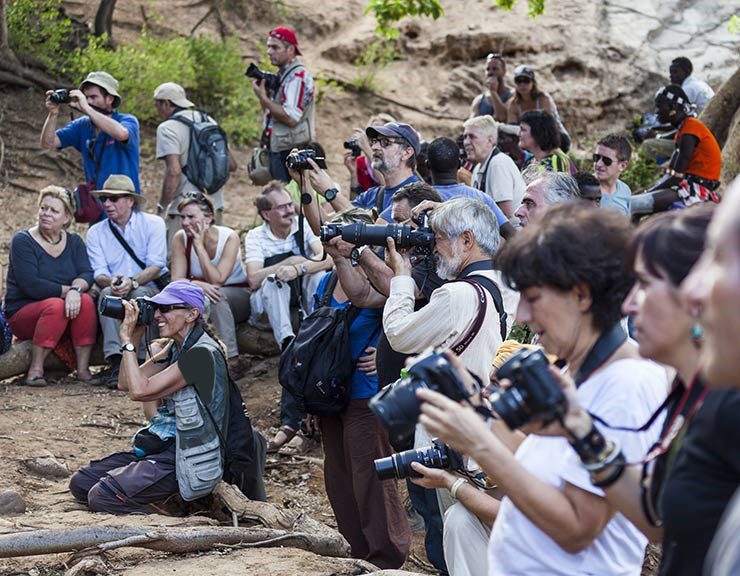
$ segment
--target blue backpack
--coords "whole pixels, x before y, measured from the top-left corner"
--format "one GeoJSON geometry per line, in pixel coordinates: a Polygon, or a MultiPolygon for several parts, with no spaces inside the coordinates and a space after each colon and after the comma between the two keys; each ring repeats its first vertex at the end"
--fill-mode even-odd
{"type": "Polygon", "coordinates": [[[219,125],[202,112],[196,112],[201,116],[193,121],[178,114],[173,115],[170,119],[178,121],[190,127],[190,137],[187,164],[183,167],[183,171],[188,180],[195,186],[209,194],[214,194],[222,188],[230,177],[229,166],[229,153],[226,135],[219,125]]]}
{"type": "Polygon", "coordinates": [[[6,352],[10,349],[12,341],[13,335],[11,331],[7,321],[4,315],[4,309],[0,306],[0,356],[6,352]]]}

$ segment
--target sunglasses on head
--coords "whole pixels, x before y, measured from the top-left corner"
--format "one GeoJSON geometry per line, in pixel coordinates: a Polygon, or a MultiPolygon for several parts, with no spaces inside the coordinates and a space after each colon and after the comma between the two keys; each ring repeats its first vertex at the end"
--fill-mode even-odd
{"type": "Polygon", "coordinates": [[[99,199],[102,203],[104,203],[109,200],[113,203],[115,203],[119,201],[123,196],[111,195],[101,195],[100,194],[99,199]]]}
{"type": "Polygon", "coordinates": [[[605,156],[594,153],[592,157],[594,165],[600,161],[604,162],[603,163],[606,167],[610,167],[614,161],[613,159],[605,156]]]}
{"type": "Polygon", "coordinates": [[[169,305],[157,305],[157,309],[162,313],[166,313],[170,312],[174,310],[186,310],[191,308],[190,306],[183,304],[171,304],[169,305]]]}
{"type": "Polygon", "coordinates": [[[532,79],[528,77],[524,76],[520,76],[520,77],[515,78],[515,83],[518,84],[527,84],[532,82],[532,79]]]}

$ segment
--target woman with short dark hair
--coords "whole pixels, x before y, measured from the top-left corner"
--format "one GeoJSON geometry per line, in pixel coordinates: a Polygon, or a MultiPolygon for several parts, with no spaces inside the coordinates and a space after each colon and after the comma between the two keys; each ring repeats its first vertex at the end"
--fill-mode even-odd
{"type": "Polygon", "coordinates": [[[532,165],[540,166],[549,171],[569,173],[573,176],[576,172],[575,167],[568,156],[561,148],[561,135],[554,117],[549,113],[543,110],[534,110],[523,113],[520,120],[519,146],[531,155],[525,160],[524,169],[532,165]]]}
{"type": "MultiPolygon", "coordinates": [[[[635,343],[628,339],[621,326],[621,304],[631,287],[632,278],[623,260],[630,233],[629,224],[621,217],[584,204],[560,204],[509,240],[496,258],[506,282],[521,293],[516,320],[529,326],[547,352],[566,362],[568,373],[577,375],[579,403],[605,421],[627,427],[639,427],[652,415],[667,395],[666,370],[639,357],[635,343]]],[[[543,422],[533,422],[524,427],[530,433],[513,454],[472,407],[458,403],[427,389],[416,393],[424,403],[419,423],[457,450],[469,454],[506,494],[499,506],[489,544],[489,575],[540,574],[582,575],[591,574],[640,574],[647,539],[625,518],[617,514],[601,489],[595,486],[566,439],[539,435],[543,422]]],[[[609,431],[608,439],[620,441],[627,460],[638,461],[644,457],[657,435],[653,432],[633,433],[609,431]]]]}

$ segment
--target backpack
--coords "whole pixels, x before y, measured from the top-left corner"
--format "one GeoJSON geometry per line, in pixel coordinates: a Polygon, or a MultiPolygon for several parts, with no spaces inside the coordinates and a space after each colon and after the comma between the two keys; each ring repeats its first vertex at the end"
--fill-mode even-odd
{"type": "Polygon", "coordinates": [[[12,341],[13,335],[11,331],[8,323],[4,316],[4,310],[0,305],[0,356],[6,352],[10,349],[12,341]]]}
{"type": "Polygon", "coordinates": [[[187,125],[190,129],[190,142],[187,162],[183,169],[183,173],[192,184],[210,194],[214,194],[222,188],[230,177],[229,166],[229,153],[226,135],[219,125],[202,112],[195,112],[200,115],[200,119],[192,120],[176,114],[169,118],[187,125]]]}
{"type": "MultiPolygon", "coordinates": [[[[332,294],[337,282],[337,272],[333,271],[330,275],[316,309],[303,320],[294,339],[282,353],[279,366],[279,382],[296,400],[306,413],[319,416],[330,416],[339,414],[344,411],[351,397],[352,378],[357,362],[351,355],[349,331],[352,324],[362,310],[351,305],[344,308],[334,308],[330,306],[332,294]]],[[[379,330],[379,326],[363,349],[371,342],[379,330]]]]}

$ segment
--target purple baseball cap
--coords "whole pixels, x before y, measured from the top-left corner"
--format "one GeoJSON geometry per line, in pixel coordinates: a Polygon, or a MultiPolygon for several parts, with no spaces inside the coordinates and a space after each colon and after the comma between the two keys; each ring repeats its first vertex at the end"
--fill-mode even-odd
{"type": "Polygon", "coordinates": [[[420,141],[419,136],[415,129],[408,124],[396,122],[389,122],[382,126],[371,126],[366,129],[366,135],[371,140],[380,136],[400,138],[406,142],[414,151],[415,155],[418,155],[420,151],[420,141]]]}
{"type": "Polygon", "coordinates": [[[183,280],[180,280],[169,283],[160,293],[152,297],[145,297],[145,300],[158,305],[164,305],[185,304],[198,309],[203,315],[205,304],[205,296],[203,290],[197,285],[188,281],[183,280]]]}

